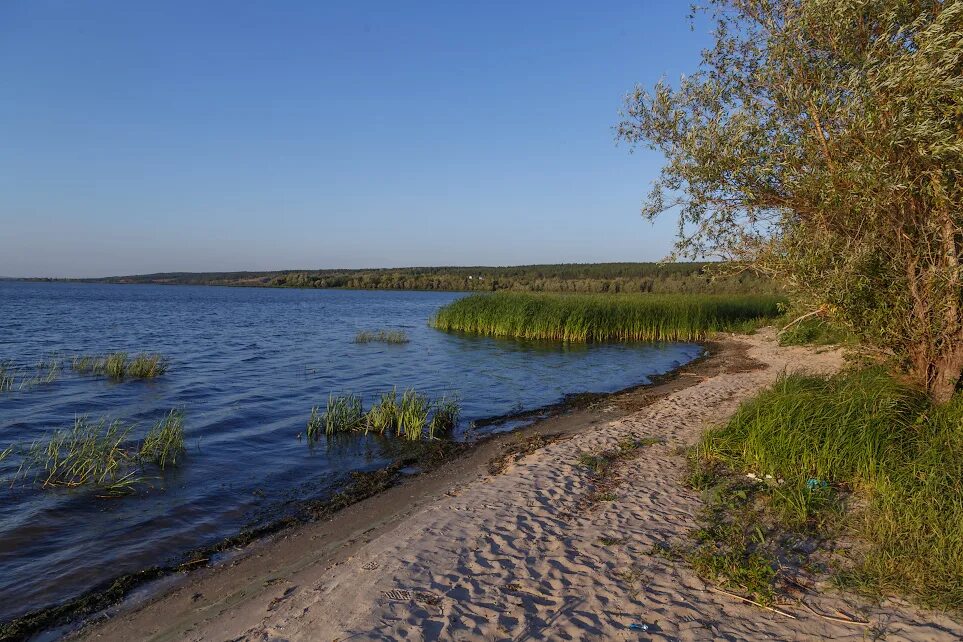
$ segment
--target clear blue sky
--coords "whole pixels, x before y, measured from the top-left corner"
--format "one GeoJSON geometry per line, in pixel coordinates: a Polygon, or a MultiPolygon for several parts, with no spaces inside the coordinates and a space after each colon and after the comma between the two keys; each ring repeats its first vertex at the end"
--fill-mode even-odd
{"type": "Polygon", "coordinates": [[[616,146],[612,132],[624,94],[638,82],[648,85],[692,71],[708,34],[689,30],[687,2],[461,2],[182,1],[8,0],[0,1],[0,276],[88,276],[172,271],[657,260],[670,250],[675,221],[648,224],[639,217],[639,204],[661,162],[659,155],[616,146]]]}

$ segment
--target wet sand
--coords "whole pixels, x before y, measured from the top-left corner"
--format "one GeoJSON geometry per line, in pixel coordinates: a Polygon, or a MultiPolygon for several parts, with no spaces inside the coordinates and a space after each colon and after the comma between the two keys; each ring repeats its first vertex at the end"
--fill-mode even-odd
{"type": "Polygon", "coordinates": [[[821,585],[803,599],[807,606],[780,607],[795,618],[756,607],[713,591],[684,564],[648,554],[653,545],[669,542],[693,527],[702,500],[682,484],[685,462],[679,448],[693,443],[707,426],[725,420],[738,406],[785,371],[833,372],[843,364],[839,351],[776,347],[771,331],[749,337],[732,337],[714,345],[714,355],[661,384],[610,397],[597,407],[556,416],[521,431],[487,441],[455,461],[337,513],[331,519],[290,529],[246,548],[232,563],[175,578],[173,587],[138,604],[126,604],[79,632],[85,639],[222,640],[570,640],[867,639],[882,631],[888,639],[951,640],[963,638],[963,623],[899,603],[872,604],[821,585]],[[618,464],[605,489],[611,501],[592,501],[598,483],[578,462],[579,454],[613,448],[623,439],[661,438],[618,464]],[[542,448],[516,456],[501,457],[507,447],[536,432],[549,437],[542,448]],[[840,612],[867,618],[870,628],[816,616],[810,609],[837,619],[840,612]]]}

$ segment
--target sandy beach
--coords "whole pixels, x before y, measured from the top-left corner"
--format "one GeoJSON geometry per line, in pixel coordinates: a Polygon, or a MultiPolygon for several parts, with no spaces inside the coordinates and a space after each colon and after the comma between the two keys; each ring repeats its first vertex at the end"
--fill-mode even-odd
{"type": "Polygon", "coordinates": [[[684,536],[696,523],[701,497],[682,483],[685,461],[679,448],[693,443],[707,426],[725,420],[738,406],[785,371],[833,372],[844,364],[840,351],[778,347],[770,330],[752,336],[726,338],[715,356],[663,385],[611,398],[600,408],[569,413],[482,445],[457,461],[340,512],[330,520],[301,526],[249,547],[231,563],[178,577],[172,588],[113,611],[110,618],[91,624],[78,634],[84,639],[223,640],[627,640],[860,639],[955,640],[963,637],[963,622],[893,601],[877,604],[838,592],[824,581],[815,584],[794,602],[771,612],[715,591],[682,563],[649,554],[653,546],[684,536]],[[612,500],[594,501],[598,483],[578,461],[580,453],[614,448],[621,440],[659,438],[618,463],[604,490],[612,500]],[[538,432],[547,437],[542,448],[489,464],[507,445],[538,432]]]}

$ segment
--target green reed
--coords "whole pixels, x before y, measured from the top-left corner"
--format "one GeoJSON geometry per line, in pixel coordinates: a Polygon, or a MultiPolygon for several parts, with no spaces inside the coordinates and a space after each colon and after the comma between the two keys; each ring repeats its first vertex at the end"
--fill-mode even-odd
{"type": "Polygon", "coordinates": [[[311,441],[326,435],[354,432],[372,432],[384,436],[392,436],[408,440],[436,439],[438,435],[448,434],[456,427],[460,414],[460,406],[456,397],[444,397],[434,400],[412,389],[408,389],[399,397],[395,388],[384,394],[368,411],[364,412],[361,398],[355,395],[330,395],[324,412],[317,406],[312,408],[307,424],[306,434],[311,441]]]}
{"type": "Polygon", "coordinates": [[[87,374],[106,377],[117,380],[130,379],[150,379],[158,377],[166,373],[169,367],[169,363],[162,355],[147,353],[138,354],[130,358],[126,352],[114,352],[103,356],[79,355],[74,357],[71,364],[71,369],[80,374],[87,374]]]}
{"type": "Polygon", "coordinates": [[[9,362],[0,362],[0,392],[3,392],[13,390],[16,379],[16,375],[17,371],[15,365],[9,362]]]}
{"type": "Polygon", "coordinates": [[[401,330],[383,330],[374,331],[361,331],[356,336],[354,342],[363,344],[373,342],[378,342],[390,344],[404,344],[410,341],[405,331],[401,330]]]}
{"type": "Polygon", "coordinates": [[[141,461],[152,463],[163,470],[168,466],[177,464],[177,458],[185,452],[185,444],[183,426],[183,413],[177,410],[172,410],[169,414],[154,425],[147,433],[142,443],[138,454],[141,461]]]}
{"type": "Polygon", "coordinates": [[[309,439],[317,439],[323,433],[329,436],[340,433],[349,432],[362,428],[364,424],[364,417],[361,398],[354,394],[338,395],[331,394],[328,398],[325,411],[321,414],[317,407],[312,408],[311,415],[308,421],[306,432],[309,439]]]}
{"type": "Polygon", "coordinates": [[[441,308],[431,320],[431,325],[437,329],[493,336],[584,342],[617,341],[699,341],[719,331],[747,331],[780,314],[779,305],[784,300],[777,296],[730,295],[570,294],[497,293],[467,296],[441,308]]]}
{"type": "Polygon", "coordinates": [[[399,408],[397,434],[411,440],[416,440],[421,438],[428,419],[431,407],[431,402],[427,397],[418,393],[413,389],[407,389],[402,396],[399,408]]]}
{"type": "Polygon", "coordinates": [[[394,430],[398,424],[399,418],[399,409],[396,389],[394,387],[391,391],[382,395],[378,403],[371,407],[366,416],[365,429],[384,435],[387,432],[394,430]]]}
{"type": "Polygon", "coordinates": [[[47,441],[37,441],[29,446],[21,470],[44,468],[36,477],[43,488],[93,485],[118,490],[128,486],[135,481],[129,467],[133,456],[124,445],[132,429],[119,421],[90,421],[86,416],[76,417],[72,428],[55,431],[47,441]]]}
{"type": "Polygon", "coordinates": [[[429,438],[434,439],[437,434],[443,434],[450,433],[457,425],[460,414],[460,405],[457,397],[448,397],[446,396],[433,402],[432,417],[429,427],[429,438]]]}
{"type": "Polygon", "coordinates": [[[62,363],[60,359],[54,358],[46,358],[40,360],[35,366],[33,377],[24,377],[20,384],[20,389],[30,388],[36,386],[52,383],[58,379],[62,368],[62,363]]]}
{"type": "Polygon", "coordinates": [[[11,446],[0,452],[0,462],[12,456],[19,456],[19,465],[11,483],[20,481],[34,483],[45,489],[93,486],[105,490],[110,494],[132,493],[136,486],[145,481],[143,474],[146,466],[153,465],[162,469],[177,464],[179,456],[184,452],[183,417],[179,411],[171,411],[166,417],[155,424],[140,443],[130,439],[135,426],[116,420],[101,419],[94,421],[85,416],[78,416],[70,428],[56,430],[44,439],[37,440],[25,447],[11,446]]]}

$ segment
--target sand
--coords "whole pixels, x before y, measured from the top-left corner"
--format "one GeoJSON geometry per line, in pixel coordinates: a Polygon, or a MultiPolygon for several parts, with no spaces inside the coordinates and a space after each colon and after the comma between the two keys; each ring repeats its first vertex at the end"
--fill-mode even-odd
{"type": "Polygon", "coordinates": [[[459,464],[461,473],[418,482],[427,488],[404,487],[374,499],[381,519],[371,525],[352,518],[352,509],[333,523],[306,527],[264,543],[231,566],[202,573],[145,606],[124,612],[81,632],[90,639],[295,640],[752,640],[868,639],[957,640],[963,638],[963,622],[892,601],[876,604],[842,594],[823,582],[802,597],[807,606],[827,616],[865,618],[870,628],[821,618],[799,604],[778,607],[794,619],[715,592],[684,564],[648,554],[653,545],[669,542],[692,528],[701,505],[699,495],[682,484],[685,464],[678,447],[692,444],[707,426],[725,420],[741,402],[768,385],[783,371],[833,372],[843,364],[839,351],[777,347],[770,331],[735,339],[757,367],[722,368],[668,389],[649,404],[629,414],[614,408],[594,425],[583,416],[580,425],[563,430],[567,436],[513,462],[497,475],[489,474],[480,454],[459,464]],[[613,448],[624,438],[664,438],[618,466],[610,489],[615,501],[589,501],[596,488],[590,473],[578,465],[579,454],[613,448]]]}

